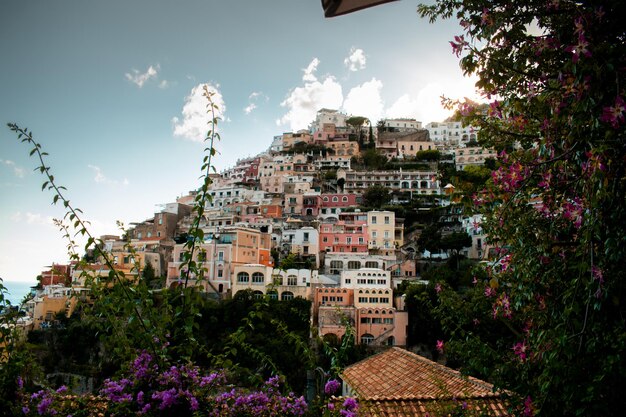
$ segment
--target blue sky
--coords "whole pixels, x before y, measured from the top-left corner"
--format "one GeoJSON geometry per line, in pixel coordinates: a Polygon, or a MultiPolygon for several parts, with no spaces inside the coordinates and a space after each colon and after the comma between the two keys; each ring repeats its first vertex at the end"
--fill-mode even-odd
{"type": "Polygon", "coordinates": [[[0,241],[0,278],[13,281],[32,281],[47,264],[66,261],[66,243],[50,221],[63,216],[62,208],[50,205],[52,195],[40,191],[43,178],[33,170],[37,162],[28,156],[29,151],[5,125],[12,121],[29,128],[50,155],[49,162],[59,183],[67,187],[70,200],[84,211],[96,235],[116,232],[116,219],[126,223],[147,219],[159,208],[155,205],[168,202],[197,187],[203,148],[201,131],[206,122],[197,93],[204,82],[216,91],[224,119],[219,128],[222,138],[215,164],[219,170],[233,165],[238,158],[254,155],[268,148],[273,136],[306,127],[319,107],[337,108],[349,114],[368,116],[374,121],[384,117],[414,117],[426,124],[447,117],[437,98],[442,94],[454,97],[473,96],[472,80],[464,79],[448,42],[462,30],[454,20],[430,24],[416,15],[417,2],[405,0],[326,20],[319,0],[239,0],[225,1],[195,0],[175,2],[161,0],[53,1],[0,2],[0,241]]]}

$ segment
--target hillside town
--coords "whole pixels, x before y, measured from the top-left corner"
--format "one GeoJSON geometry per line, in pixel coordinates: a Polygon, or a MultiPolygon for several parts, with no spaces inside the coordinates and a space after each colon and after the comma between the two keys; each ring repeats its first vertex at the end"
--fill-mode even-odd
{"type": "MultiPolygon", "coordinates": [[[[194,220],[195,191],[190,192],[163,206],[154,216],[131,225],[124,236],[101,236],[101,249],[110,254],[115,268],[132,282],[145,277],[148,268],[153,289],[197,286],[209,297],[217,300],[231,298],[243,291],[250,291],[254,296],[285,300],[300,297],[312,301],[312,326],[321,338],[340,340],[345,332],[345,319],[354,328],[356,344],[407,347],[408,316],[402,295],[394,296],[394,290],[405,282],[428,283],[420,275],[433,264],[446,260],[452,255],[478,261],[488,258],[480,216],[468,212],[460,202],[463,193],[452,185],[440,166],[447,166],[454,171],[467,171],[469,167],[480,167],[496,156],[495,151],[477,145],[477,130],[457,121],[423,124],[413,119],[384,119],[374,126],[364,117],[351,117],[333,109],[320,109],[308,129],[275,136],[265,153],[238,160],[235,166],[211,176],[210,198],[200,224],[205,239],[193,258],[206,271],[203,277],[181,277],[188,233],[194,220]],[[441,237],[455,235],[463,237],[457,245],[434,247],[419,236],[436,224],[441,237]]],[[[53,265],[38,277],[39,285],[23,306],[28,315],[22,323],[35,330],[52,327],[59,312],[71,315],[78,301],[89,299],[89,282],[108,279],[110,268],[96,255],[88,252],[84,258],[87,262],[53,265]]]]}

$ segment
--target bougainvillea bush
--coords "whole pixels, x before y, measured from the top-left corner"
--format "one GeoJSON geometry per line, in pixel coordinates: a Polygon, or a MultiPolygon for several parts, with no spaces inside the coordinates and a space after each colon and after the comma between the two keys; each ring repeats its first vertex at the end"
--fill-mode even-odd
{"type": "Polygon", "coordinates": [[[196,366],[184,365],[160,366],[151,354],[144,351],[138,355],[121,377],[106,380],[98,396],[86,395],[80,396],[69,394],[65,386],[55,390],[46,389],[31,393],[22,392],[22,411],[24,415],[41,416],[127,416],[131,415],[144,416],[209,416],[213,417],[232,416],[268,417],[277,416],[304,416],[309,409],[304,398],[291,393],[281,394],[279,377],[271,377],[263,386],[256,390],[238,388],[228,383],[224,372],[206,373],[196,366]]]}
{"type": "Polygon", "coordinates": [[[418,8],[421,15],[431,18],[456,18],[460,23],[459,34],[450,43],[465,73],[475,75],[485,103],[456,102],[459,117],[479,130],[479,143],[499,151],[498,166],[486,188],[473,195],[473,209],[486,215],[484,229],[489,237],[489,245],[501,254],[475,282],[471,290],[459,293],[446,289],[440,293],[439,316],[448,335],[440,347],[466,371],[518,394],[525,415],[623,415],[625,409],[626,363],[626,176],[626,26],[623,21],[626,5],[622,0],[573,1],[565,0],[530,0],[522,2],[491,0],[460,1],[442,0],[418,8]]]}

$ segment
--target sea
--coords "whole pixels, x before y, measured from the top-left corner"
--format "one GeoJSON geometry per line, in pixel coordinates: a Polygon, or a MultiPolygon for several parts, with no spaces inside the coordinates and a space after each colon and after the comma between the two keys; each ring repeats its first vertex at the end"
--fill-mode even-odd
{"type": "Polygon", "coordinates": [[[30,293],[32,287],[37,285],[36,281],[31,282],[17,281],[1,281],[7,291],[4,295],[6,300],[10,301],[11,305],[19,305],[23,301],[24,297],[30,293]]]}

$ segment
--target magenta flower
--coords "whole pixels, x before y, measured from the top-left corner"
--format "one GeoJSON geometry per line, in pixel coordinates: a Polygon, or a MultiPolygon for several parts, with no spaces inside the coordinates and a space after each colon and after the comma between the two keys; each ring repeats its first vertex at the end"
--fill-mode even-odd
{"type": "Polygon", "coordinates": [[[455,54],[458,58],[467,44],[467,41],[464,40],[464,35],[459,35],[461,36],[454,36],[454,41],[449,42],[452,47],[454,55],[455,54]]]}
{"type": "Polygon", "coordinates": [[[523,415],[526,417],[530,417],[534,416],[534,408],[532,400],[533,399],[529,396],[525,399],[524,404],[524,410],[523,415]]]}
{"type": "Polygon", "coordinates": [[[520,361],[523,362],[527,359],[527,346],[524,340],[515,344],[512,349],[513,349],[515,355],[517,355],[520,361]]]}
{"type": "Polygon", "coordinates": [[[440,284],[438,282],[435,286],[435,290],[438,295],[442,290],[442,288],[440,284]]]}
{"type": "Polygon", "coordinates": [[[442,354],[444,351],[444,341],[442,340],[437,340],[436,344],[436,348],[438,352],[442,354]]]}
{"type": "Polygon", "coordinates": [[[626,105],[621,96],[616,97],[614,106],[608,106],[603,108],[603,113],[600,118],[600,120],[611,125],[613,128],[617,129],[620,125],[624,123],[626,115],[626,105]]]}
{"type": "Polygon", "coordinates": [[[332,395],[334,394],[340,389],[341,385],[336,379],[330,379],[325,385],[324,391],[326,395],[332,395]]]}

